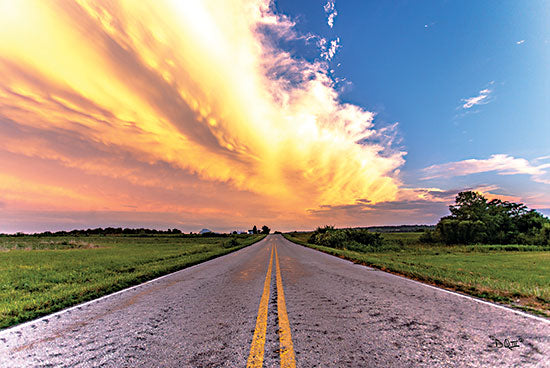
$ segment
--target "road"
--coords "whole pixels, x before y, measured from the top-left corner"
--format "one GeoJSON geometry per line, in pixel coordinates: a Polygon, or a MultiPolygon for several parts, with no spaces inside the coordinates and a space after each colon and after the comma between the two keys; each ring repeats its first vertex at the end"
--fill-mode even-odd
{"type": "Polygon", "coordinates": [[[453,366],[476,367],[550,367],[550,325],[548,321],[464,297],[394,275],[362,266],[291,243],[279,235],[271,235],[260,242],[244,249],[78,307],[0,332],[0,367],[307,367],[446,367],[453,366]]]}

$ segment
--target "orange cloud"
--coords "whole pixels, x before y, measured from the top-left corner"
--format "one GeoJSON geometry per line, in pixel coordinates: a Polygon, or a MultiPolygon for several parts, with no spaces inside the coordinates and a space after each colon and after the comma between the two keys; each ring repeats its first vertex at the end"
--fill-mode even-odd
{"type": "MultiPolygon", "coordinates": [[[[221,218],[236,212],[248,220],[255,212],[250,202],[277,218],[284,212],[294,220],[323,205],[335,206],[353,203],[359,198],[367,198],[373,203],[395,200],[400,186],[397,169],[403,164],[403,153],[382,142],[386,131],[373,129],[373,114],[355,105],[342,104],[323,63],[308,63],[274,47],[264,29],[271,28],[280,37],[295,37],[292,21],[271,13],[269,0],[249,0],[189,2],[173,1],[54,1],[44,2],[0,0],[0,73],[3,79],[0,88],[0,138],[4,142],[0,155],[28,164],[27,157],[56,168],[58,175],[52,190],[43,192],[43,201],[64,207],[62,198],[80,198],[66,206],[75,209],[102,206],[116,211],[128,205],[146,211],[155,208],[174,212],[191,210],[200,217],[208,207],[221,218]],[[87,179],[100,177],[104,184],[88,185],[89,191],[79,190],[87,179]],[[203,201],[171,197],[177,192],[194,193],[203,201]],[[109,198],[95,197],[98,186],[109,193],[109,198]],[[127,193],[128,186],[140,193],[139,202],[127,193]],[[243,201],[221,200],[227,192],[243,201]],[[212,185],[216,186],[217,193],[208,192],[212,185]],[[63,176],[72,177],[64,183],[63,176]]],[[[15,166],[5,187],[19,186],[18,193],[32,192],[47,175],[29,179],[15,166]]],[[[14,195],[5,201],[16,209],[21,198],[14,195]]]]}

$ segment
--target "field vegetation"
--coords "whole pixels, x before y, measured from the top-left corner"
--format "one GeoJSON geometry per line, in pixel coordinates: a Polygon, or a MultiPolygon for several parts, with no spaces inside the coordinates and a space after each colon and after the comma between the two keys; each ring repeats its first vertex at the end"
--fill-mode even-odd
{"type": "Polygon", "coordinates": [[[0,329],[19,323],[36,318],[59,310],[154,278],[234,251],[262,239],[266,235],[244,235],[222,236],[214,234],[210,236],[190,236],[177,233],[151,234],[141,232],[140,235],[107,235],[67,236],[66,234],[25,236],[20,234],[16,236],[0,236],[0,329]]]}
{"type": "Polygon", "coordinates": [[[284,235],[291,241],[358,262],[427,282],[496,301],[550,316],[550,220],[536,211],[528,209],[525,205],[496,199],[489,201],[479,193],[469,191],[459,193],[454,204],[449,207],[451,214],[441,219],[435,227],[419,226],[404,226],[395,228],[399,232],[389,233],[387,228],[337,229],[331,226],[326,226],[309,233],[289,233],[284,235]],[[408,230],[422,230],[417,232],[405,232],[408,230]]]}
{"type": "Polygon", "coordinates": [[[358,247],[353,242],[350,248],[347,244],[335,246],[316,244],[316,232],[294,232],[283,234],[286,238],[292,241],[339,257],[425,282],[519,308],[550,317],[550,246],[515,244],[482,244],[462,245],[428,244],[420,241],[425,232],[405,233],[379,233],[380,241],[358,247]]]}

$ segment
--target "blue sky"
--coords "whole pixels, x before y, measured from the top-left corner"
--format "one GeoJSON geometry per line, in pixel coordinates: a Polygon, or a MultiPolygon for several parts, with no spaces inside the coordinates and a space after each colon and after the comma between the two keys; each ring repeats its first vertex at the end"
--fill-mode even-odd
{"type": "MultiPolygon", "coordinates": [[[[332,28],[328,24],[323,1],[300,2],[285,0],[277,0],[276,11],[290,16],[302,34],[313,33],[330,41],[338,38],[340,47],[329,63],[334,78],[345,78],[341,99],[364,107],[377,114],[375,123],[381,125],[399,122],[398,130],[404,150],[408,152],[402,174],[405,184],[412,187],[433,186],[455,189],[491,186],[494,194],[513,196],[527,201],[549,190],[549,185],[534,181],[528,174],[500,175],[498,171],[492,171],[421,181],[425,167],[470,159],[486,160],[495,154],[505,154],[514,158],[526,160],[534,166],[549,160],[532,161],[550,154],[550,1],[331,1],[336,12],[332,28]],[[467,105],[469,98],[481,97],[477,104],[467,105]]],[[[309,50],[316,42],[310,42],[305,48],[293,47],[294,52],[307,58],[317,57],[309,50]]],[[[531,204],[543,208],[548,202],[531,200],[531,204]]]]}

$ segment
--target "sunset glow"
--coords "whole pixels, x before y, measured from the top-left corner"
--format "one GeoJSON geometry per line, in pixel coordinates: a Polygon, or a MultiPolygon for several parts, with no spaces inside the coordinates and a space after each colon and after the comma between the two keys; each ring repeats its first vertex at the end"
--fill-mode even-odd
{"type": "MultiPolygon", "coordinates": [[[[106,209],[117,210],[122,205],[132,205],[139,210],[167,207],[162,198],[151,199],[152,206],[127,194],[126,183],[178,191],[179,182],[170,178],[158,179],[156,173],[160,166],[195,175],[201,180],[222,182],[233,188],[266,197],[266,202],[280,211],[291,209],[299,213],[323,205],[347,204],[363,197],[375,202],[395,199],[399,183],[394,172],[403,162],[401,152],[369,142],[368,138],[377,134],[372,125],[372,114],[356,106],[338,103],[337,95],[322,65],[297,61],[273,48],[258,29],[262,26],[278,28],[282,32],[291,32],[292,25],[271,13],[266,1],[241,1],[221,9],[218,2],[198,2],[158,1],[155,5],[132,1],[102,2],[81,0],[75,3],[66,2],[4,1],[2,19],[0,34],[0,72],[3,76],[0,111],[4,120],[3,149],[18,159],[31,156],[33,166],[56,166],[60,175],[23,175],[29,167],[15,167],[7,173],[13,181],[4,181],[9,203],[19,203],[18,191],[33,194],[38,183],[49,182],[36,204],[45,203],[72,210],[106,209]],[[89,175],[113,178],[106,186],[109,196],[93,201],[95,188],[83,189],[89,175]],[[61,167],[82,172],[68,182],[61,167]],[[272,78],[272,68],[286,68],[278,78],[272,78]],[[16,130],[20,135],[6,134],[6,129],[16,130]],[[63,198],[75,199],[64,205],[63,198]],[[135,165],[148,168],[137,171],[135,165]],[[308,79],[297,84],[296,78],[308,79]]],[[[183,201],[172,205],[174,211],[187,209],[188,204],[183,201]]]]}

